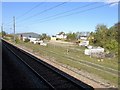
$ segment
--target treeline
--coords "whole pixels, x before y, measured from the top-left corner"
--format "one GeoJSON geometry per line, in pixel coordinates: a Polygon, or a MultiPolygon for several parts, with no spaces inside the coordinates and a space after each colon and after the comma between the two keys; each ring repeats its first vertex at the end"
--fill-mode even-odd
{"type": "MultiPolygon", "coordinates": [[[[93,32],[70,32],[66,34],[67,38],[66,37],[65,41],[75,42],[79,39],[80,39],[81,36],[87,36],[89,41],[90,41],[90,45],[96,46],[100,46],[104,48],[105,48],[106,51],[108,51],[112,52],[116,54],[118,54],[118,49],[119,37],[118,32],[120,28],[120,23],[116,23],[116,24],[109,28],[105,25],[103,24],[99,24],[95,27],[95,31],[93,32]]],[[[50,36],[45,33],[41,34],[39,36],[41,40],[50,40],[51,38],[50,36]]],[[[6,32],[4,30],[2,33],[3,36],[7,36],[6,32]]],[[[64,33],[63,31],[62,33],[64,33]]]]}
{"type": "Polygon", "coordinates": [[[96,28],[95,32],[91,32],[90,35],[90,37],[94,37],[94,39],[91,39],[90,42],[91,44],[96,46],[100,46],[111,52],[116,53],[114,54],[118,54],[118,42],[119,44],[118,39],[119,41],[118,36],[118,31],[120,27],[120,23],[118,23],[113,26],[109,28],[108,29],[106,25],[100,25],[100,24],[96,26],[96,28]]]}
{"type": "Polygon", "coordinates": [[[75,32],[71,33],[73,32],[65,34],[67,35],[67,41],[77,41],[75,40],[79,39],[80,36],[85,36],[85,35],[87,36],[89,41],[90,41],[90,45],[96,46],[100,46],[104,48],[105,48],[106,51],[111,52],[117,54],[118,54],[118,39],[119,41],[118,35],[118,31],[120,28],[120,23],[118,23],[109,28],[105,25],[103,24],[99,24],[95,27],[95,31],[93,32],[75,32]]]}
{"type": "Polygon", "coordinates": [[[39,38],[42,40],[50,40],[52,38],[50,36],[45,33],[43,33],[39,35],[39,38]]]}

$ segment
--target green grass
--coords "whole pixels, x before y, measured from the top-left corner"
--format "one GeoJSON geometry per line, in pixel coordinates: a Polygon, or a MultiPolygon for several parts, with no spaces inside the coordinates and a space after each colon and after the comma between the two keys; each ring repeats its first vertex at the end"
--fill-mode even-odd
{"type": "Polygon", "coordinates": [[[117,60],[108,60],[106,59],[102,62],[98,62],[96,58],[90,58],[89,56],[85,56],[83,52],[84,48],[81,48],[76,46],[74,47],[72,46],[72,48],[80,49],[80,51],[76,50],[70,49],[71,47],[65,47],[57,46],[49,44],[47,45],[49,46],[43,47],[45,46],[36,45],[29,43],[19,42],[20,45],[22,46],[22,45],[31,49],[35,52],[37,52],[41,55],[45,57],[52,58],[53,58],[57,61],[61,63],[65,64],[78,69],[81,70],[81,69],[90,73],[96,74],[97,75],[106,80],[109,80],[113,85],[117,85],[118,80],[117,76],[113,76],[112,74],[109,74],[106,72],[95,69],[96,68],[86,66],[82,64],[78,63],[71,59],[67,58],[67,56],[73,57],[77,60],[80,61],[81,59],[84,60],[94,63],[107,67],[109,67],[117,70],[118,66],[117,65],[117,60]],[[69,50],[68,55],[66,51],[67,51],[68,48],[69,50]]]}
{"type": "MultiPolygon", "coordinates": [[[[102,62],[98,62],[96,58],[90,58],[89,56],[85,56],[83,53],[83,51],[69,50],[70,52],[69,51],[68,56],[74,57],[77,58],[78,61],[83,60],[84,60],[97,64],[107,67],[117,70],[118,70],[118,66],[117,59],[113,60],[110,60],[106,59],[102,62]]],[[[57,46],[49,45],[46,47],[41,46],[37,45],[40,46],[36,48],[38,48],[42,47],[44,49],[58,53],[61,55],[66,55],[64,56],[68,55],[66,53],[67,49],[62,47],[57,46]]],[[[27,45],[31,43],[26,43],[27,45]]],[[[35,47],[37,46],[36,44],[35,47]]]]}
{"type": "MultiPolygon", "coordinates": [[[[52,56],[50,57],[55,57],[55,59],[59,62],[70,66],[76,68],[80,70],[83,69],[83,70],[88,72],[91,73],[96,74],[104,79],[111,81],[113,82],[111,83],[115,85],[115,82],[117,85],[117,80],[119,79],[115,76],[109,74],[105,72],[97,70],[91,67],[89,68],[84,65],[80,64],[69,59],[61,56],[62,55],[56,55],[58,54],[49,53],[47,50],[46,53],[46,55],[52,56]],[[99,74],[99,72],[100,72],[100,73],[99,74]],[[109,77],[108,78],[108,76],[109,76],[109,77]]],[[[43,48],[46,48],[44,47],[43,46],[42,49],[39,51],[42,52],[44,51],[45,53],[45,50],[43,48]]],[[[61,54],[61,53],[60,52],[60,54],[61,54]]]]}
{"type": "MultiPolygon", "coordinates": [[[[62,47],[56,46],[55,48],[53,45],[49,45],[47,49],[50,49],[48,50],[53,51],[62,55],[66,55],[65,54],[67,50],[67,48],[69,48],[69,52],[68,55],[73,57],[77,58],[78,61],[83,60],[84,60],[97,64],[107,67],[117,70],[118,70],[118,63],[117,59],[112,60],[106,59],[105,58],[103,62],[97,62],[99,61],[95,58],[91,58],[88,56],[84,55],[84,51],[83,50],[81,51],[71,49],[68,47],[66,48],[65,46],[64,48],[62,47]]],[[[46,49],[46,48],[47,47],[43,48],[46,49]]]]}

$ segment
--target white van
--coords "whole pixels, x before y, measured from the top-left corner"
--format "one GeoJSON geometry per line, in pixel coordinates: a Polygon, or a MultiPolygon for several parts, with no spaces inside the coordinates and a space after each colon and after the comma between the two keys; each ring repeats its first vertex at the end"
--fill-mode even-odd
{"type": "Polygon", "coordinates": [[[89,41],[83,41],[78,45],[81,46],[88,46],[89,45],[89,41]]]}

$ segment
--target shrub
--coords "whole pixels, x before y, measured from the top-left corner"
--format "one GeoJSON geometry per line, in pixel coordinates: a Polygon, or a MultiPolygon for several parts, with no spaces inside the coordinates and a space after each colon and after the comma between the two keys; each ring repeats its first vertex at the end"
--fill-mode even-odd
{"type": "Polygon", "coordinates": [[[31,40],[29,39],[25,39],[24,43],[25,42],[29,42],[31,40]]]}

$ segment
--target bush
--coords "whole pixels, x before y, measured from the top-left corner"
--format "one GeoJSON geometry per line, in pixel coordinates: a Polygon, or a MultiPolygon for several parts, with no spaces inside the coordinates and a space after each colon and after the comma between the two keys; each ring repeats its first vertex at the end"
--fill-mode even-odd
{"type": "Polygon", "coordinates": [[[30,41],[30,39],[25,39],[24,43],[25,41],[26,43],[30,41]]]}
{"type": "Polygon", "coordinates": [[[113,53],[107,53],[109,54],[105,54],[106,59],[107,58],[111,58],[115,57],[115,54],[113,53]]]}
{"type": "Polygon", "coordinates": [[[10,39],[6,37],[2,37],[4,38],[3,39],[8,40],[10,39]]]}
{"type": "Polygon", "coordinates": [[[62,40],[60,38],[56,38],[56,40],[62,40]]]}
{"type": "Polygon", "coordinates": [[[19,43],[20,41],[18,37],[16,37],[15,40],[16,43],[19,43]]]}

